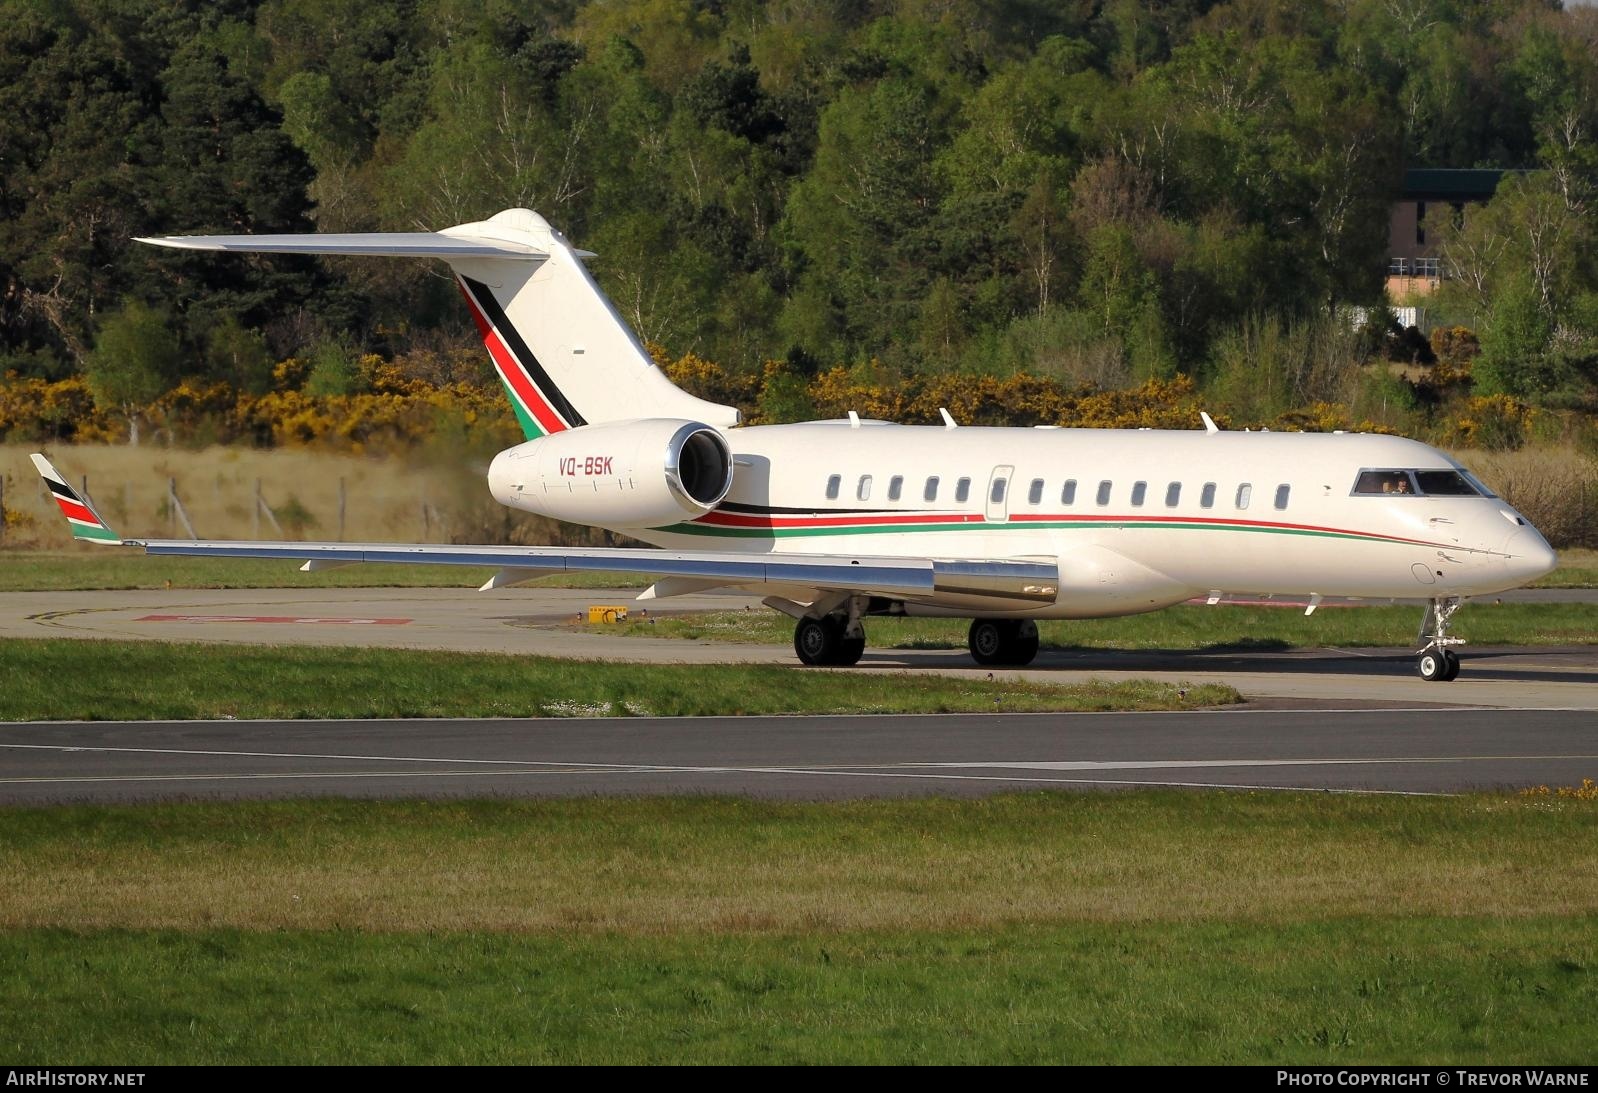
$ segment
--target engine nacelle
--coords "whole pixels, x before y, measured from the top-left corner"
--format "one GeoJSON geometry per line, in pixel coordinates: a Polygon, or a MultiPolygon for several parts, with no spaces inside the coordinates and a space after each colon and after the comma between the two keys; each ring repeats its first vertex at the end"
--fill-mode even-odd
{"type": "Polygon", "coordinates": [[[730,448],[720,433],[706,424],[678,419],[649,419],[591,425],[557,432],[500,452],[493,461],[487,478],[494,497],[507,506],[574,523],[617,529],[660,527],[701,515],[718,505],[731,487],[734,467],[730,448]]]}

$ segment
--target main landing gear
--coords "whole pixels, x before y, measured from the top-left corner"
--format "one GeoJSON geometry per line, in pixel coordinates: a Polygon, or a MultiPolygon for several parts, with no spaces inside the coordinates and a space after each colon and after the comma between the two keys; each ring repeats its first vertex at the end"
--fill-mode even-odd
{"type": "Polygon", "coordinates": [[[1023,666],[1029,664],[1036,656],[1039,646],[1039,637],[1036,623],[1028,619],[975,619],[968,632],[968,644],[971,654],[978,664],[990,666],[1023,666]]]}
{"type": "MultiPolygon", "coordinates": [[[[850,614],[834,613],[817,618],[805,617],[797,619],[794,635],[794,649],[801,662],[809,666],[848,667],[860,662],[866,643],[866,636],[858,615],[852,609],[850,614]]],[[[972,656],[979,665],[1020,667],[1031,663],[1039,649],[1039,636],[1035,621],[1024,619],[977,619],[972,622],[968,636],[968,645],[972,656]]]]}
{"type": "Polygon", "coordinates": [[[821,618],[800,618],[795,626],[794,647],[801,662],[810,666],[853,666],[860,660],[865,646],[865,633],[858,619],[853,620],[837,615],[828,615],[821,618]]]}
{"type": "Polygon", "coordinates": [[[1463,645],[1465,640],[1446,636],[1449,620],[1462,603],[1459,597],[1433,599],[1426,609],[1417,638],[1421,648],[1417,663],[1418,672],[1423,681],[1454,681],[1460,670],[1460,659],[1449,646],[1463,645]]]}

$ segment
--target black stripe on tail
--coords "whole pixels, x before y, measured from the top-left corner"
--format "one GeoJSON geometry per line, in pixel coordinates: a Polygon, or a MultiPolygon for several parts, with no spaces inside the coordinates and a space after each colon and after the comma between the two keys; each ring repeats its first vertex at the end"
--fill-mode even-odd
{"type": "Polygon", "coordinates": [[[496,329],[512,354],[523,366],[534,383],[553,409],[573,428],[588,424],[562,393],[511,322],[489,287],[481,282],[462,276],[461,280],[471,292],[478,305],[496,329]]]}

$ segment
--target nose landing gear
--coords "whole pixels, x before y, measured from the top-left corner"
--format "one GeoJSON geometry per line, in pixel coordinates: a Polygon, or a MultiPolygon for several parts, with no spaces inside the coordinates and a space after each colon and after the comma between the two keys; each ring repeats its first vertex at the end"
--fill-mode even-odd
{"type": "Polygon", "coordinates": [[[1422,646],[1417,661],[1418,673],[1423,680],[1448,682],[1456,678],[1460,670],[1460,657],[1449,647],[1466,644],[1463,639],[1447,637],[1446,632],[1449,621],[1462,602],[1458,596],[1433,599],[1425,610],[1416,642],[1422,646]]]}

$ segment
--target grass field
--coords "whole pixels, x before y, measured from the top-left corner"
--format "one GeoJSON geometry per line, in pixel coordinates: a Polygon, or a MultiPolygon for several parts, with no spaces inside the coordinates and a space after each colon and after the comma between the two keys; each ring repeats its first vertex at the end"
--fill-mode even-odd
{"type": "Polygon", "coordinates": [[[0,1053],[16,1062],[872,1062],[1591,1063],[1598,1023],[1598,801],[1484,794],[1450,799],[1138,792],[804,805],[719,799],[213,804],[7,810],[0,814],[1,925],[0,1053]]]}
{"type": "MultiPolygon", "coordinates": [[[[1074,621],[1042,621],[1038,625],[1044,649],[1164,649],[1407,646],[1413,643],[1422,611],[1416,606],[1323,607],[1308,618],[1298,609],[1277,607],[1179,605],[1162,611],[1120,618],[1074,621]]],[[[1496,645],[1580,644],[1598,642],[1598,604],[1543,604],[1479,602],[1469,604],[1455,616],[1450,633],[1477,644],[1496,645]]],[[[791,641],[792,621],[769,611],[728,611],[634,620],[619,625],[622,632],[631,636],[773,644],[791,641]]],[[[879,648],[965,648],[968,623],[963,619],[891,618],[865,619],[869,646],[879,648]]]]}
{"type": "Polygon", "coordinates": [[[1548,588],[1598,588],[1598,551],[1576,548],[1559,551],[1560,564],[1556,570],[1535,582],[1531,587],[1548,588]]]}
{"type": "MultiPolygon", "coordinates": [[[[85,545],[79,549],[56,551],[8,551],[0,554],[0,591],[53,591],[107,589],[451,587],[466,591],[477,588],[496,571],[491,568],[433,565],[357,565],[314,573],[301,572],[294,561],[247,559],[148,557],[136,551],[85,545]]],[[[645,588],[651,581],[631,574],[576,573],[547,576],[530,581],[523,587],[602,588],[645,588]]]]}
{"type": "Polygon", "coordinates": [[[526,657],[375,649],[110,642],[73,640],[0,640],[5,686],[0,689],[0,721],[223,718],[635,716],[704,716],[729,714],[1174,709],[1238,702],[1235,689],[1213,684],[1177,686],[1146,681],[1062,685],[958,679],[930,675],[836,672],[780,667],[611,664],[526,657]]]}

